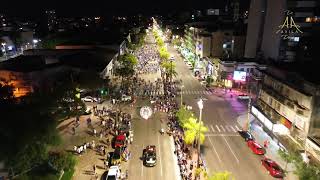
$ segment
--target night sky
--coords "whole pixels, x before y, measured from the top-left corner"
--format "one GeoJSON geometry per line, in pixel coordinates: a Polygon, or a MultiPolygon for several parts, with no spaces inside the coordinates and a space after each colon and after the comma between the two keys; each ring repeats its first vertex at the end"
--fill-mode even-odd
{"type": "Polygon", "coordinates": [[[130,0],[77,0],[79,1],[73,0],[26,0],[23,1],[21,0],[16,1],[12,0],[2,0],[0,8],[0,13],[2,12],[6,13],[10,15],[19,16],[36,16],[47,9],[56,9],[58,14],[67,16],[80,15],[112,14],[118,13],[121,14],[141,13],[145,14],[160,13],[164,13],[170,11],[179,11],[188,9],[201,8],[216,8],[223,7],[227,0],[134,0],[136,1],[130,0]]]}

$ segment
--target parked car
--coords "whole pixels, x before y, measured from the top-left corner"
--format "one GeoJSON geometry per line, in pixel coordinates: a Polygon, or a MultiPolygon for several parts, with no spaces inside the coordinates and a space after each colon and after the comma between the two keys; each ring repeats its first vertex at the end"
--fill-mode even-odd
{"type": "Polygon", "coordinates": [[[111,164],[114,165],[120,164],[122,160],[123,150],[124,150],[123,147],[116,147],[111,157],[111,164]]]}
{"type": "Polygon", "coordinates": [[[106,177],[106,180],[120,180],[121,173],[119,167],[117,166],[111,166],[108,171],[108,173],[106,177]]]}
{"type": "Polygon", "coordinates": [[[251,98],[246,94],[240,94],[239,96],[238,94],[238,99],[242,99],[243,100],[251,98]]]}
{"type": "Polygon", "coordinates": [[[94,98],[90,96],[86,96],[83,98],[81,98],[82,101],[87,102],[97,102],[98,101],[97,98],[94,98]]]}
{"type": "Polygon", "coordinates": [[[156,155],[156,146],[152,145],[150,145],[146,147],[143,151],[143,162],[145,166],[147,166],[151,167],[155,166],[157,161],[155,160],[157,160],[156,155]]]}
{"type": "Polygon", "coordinates": [[[175,60],[174,56],[172,56],[171,55],[170,60],[175,60]]]}
{"type": "Polygon", "coordinates": [[[240,135],[242,137],[246,140],[244,141],[254,140],[254,137],[251,135],[253,134],[251,134],[247,131],[238,131],[238,132],[240,135]]]}
{"type": "Polygon", "coordinates": [[[131,101],[132,99],[132,97],[131,96],[123,95],[121,97],[121,101],[131,101]]]}
{"type": "Polygon", "coordinates": [[[247,143],[248,146],[253,152],[254,153],[258,155],[264,155],[265,153],[265,149],[259,144],[253,140],[248,140],[247,143]]]}
{"type": "Polygon", "coordinates": [[[274,161],[268,158],[265,158],[261,160],[262,165],[265,167],[270,175],[276,178],[283,178],[284,176],[284,172],[278,164],[274,161]]]}

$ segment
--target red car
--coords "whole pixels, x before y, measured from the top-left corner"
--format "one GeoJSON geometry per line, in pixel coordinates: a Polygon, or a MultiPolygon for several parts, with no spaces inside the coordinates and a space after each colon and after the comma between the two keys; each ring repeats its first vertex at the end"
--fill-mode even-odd
{"type": "Polygon", "coordinates": [[[249,146],[250,148],[253,152],[254,153],[258,155],[263,155],[265,154],[265,150],[261,145],[256,142],[252,140],[248,140],[250,141],[247,141],[248,148],[249,146]]]}
{"type": "Polygon", "coordinates": [[[284,173],[280,166],[274,161],[270,159],[266,158],[265,158],[261,160],[262,165],[265,167],[270,175],[276,178],[282,178],[284,177],[284,173]]]}
{"type": "Polygon", "coordinates": [[[118,147],[122,147],[126,144],[125,143],[126,138],[124,134],[121,134],[117,136],[115,140],[115,148],[118,147]]]}

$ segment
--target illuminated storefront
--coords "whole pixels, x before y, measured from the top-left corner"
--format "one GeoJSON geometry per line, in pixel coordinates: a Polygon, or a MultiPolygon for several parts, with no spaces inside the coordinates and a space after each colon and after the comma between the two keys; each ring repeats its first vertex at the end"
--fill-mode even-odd
{"type": "Polygon", "coordinates": [[[290,130],[289,129],[291,126],[290,122],[284,121],[277,123],[275,123],[267,117],[258,109],[254,106],[251,107],[251,112],[266,128],[272,132],[281,135],[288,135],[290,134],[290,130]]]}

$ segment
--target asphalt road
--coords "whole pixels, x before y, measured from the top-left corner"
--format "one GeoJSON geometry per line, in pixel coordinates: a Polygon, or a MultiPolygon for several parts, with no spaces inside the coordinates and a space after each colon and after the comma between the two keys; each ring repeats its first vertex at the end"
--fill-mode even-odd
{"type": "MultiPolygon", "coordinates": [[[[261,165],[260,160],[263,157],[253,154],[252,152],[247,146],[244,140],[239,136],[237,131],[241,128],[236,121],[236,117],[241,113],[246,113],[247,105],[239,102],[235,97],[230,101],[231,97],[226,100],[226,99],[215,94],[210,94],[205,92],[205,88],[201,86],[200,82],[194,77],[192,72],[183,61],[182,57],[178,53],[172,46],[168,46],[168,49],[171,54],[175,56],[176,70],[178,74],[177,79],[182,79],[182,83],[184,87],[182,90],[183,98],[183,102],[193,107],[193,110],[198,117],[199,113],[199,109],[196,103],[200,97],[207,98],[204,102],[203,115],[202,119],[209,130],[206,135],[206,139],[204,143],[201,147],[201,152],[204,158],[209,174],[214,172],[229,171],[234,175],[235,179],[242,180],[268,180],[273,179],[268,173],[265,168],[261,165]],[[197,93],[186,93],[188,92],[199,92],[197,93]]],[[[178,100],[180,100],[180,96],[178,96],[178,100]]]]}
{"type": "MultiPolygon", "coordinates": [[[[130,180],[179,180],[179,171],[176,158],[174,154],[174,146],[172,138],[167,135],[161,135],[158,131],[162,128],[166,129],[166,123],[161,123],[160,118],[166,116],[165,113],[161,113],[157,112],[151,116],[151,118],[147,120],[142,119],[138,114],[139,108],[136,108],[132,125],[134,136],[133,143],[130,148],[132,155],[132,159],[130,159],[128,163],[129,177],[130,180]],[[155,145],[157,152],[157,163],[155,167],[145,167],[141,158],[143,149],[148,145],[155,145]]],[[[136,105],[139,107],[150,104],[147,100],[143,100],[139,98],[136,105]]],[[[160,79],[160,73],[156,74],[149,74],[152,78],[148,78],[148,75],[143,77],[152,81],[154,80],[154,76],[158,75],[160,79]]],[[[147,43],[154,43],[154,39],[148,34],[147,39],[147,43]]]]}

